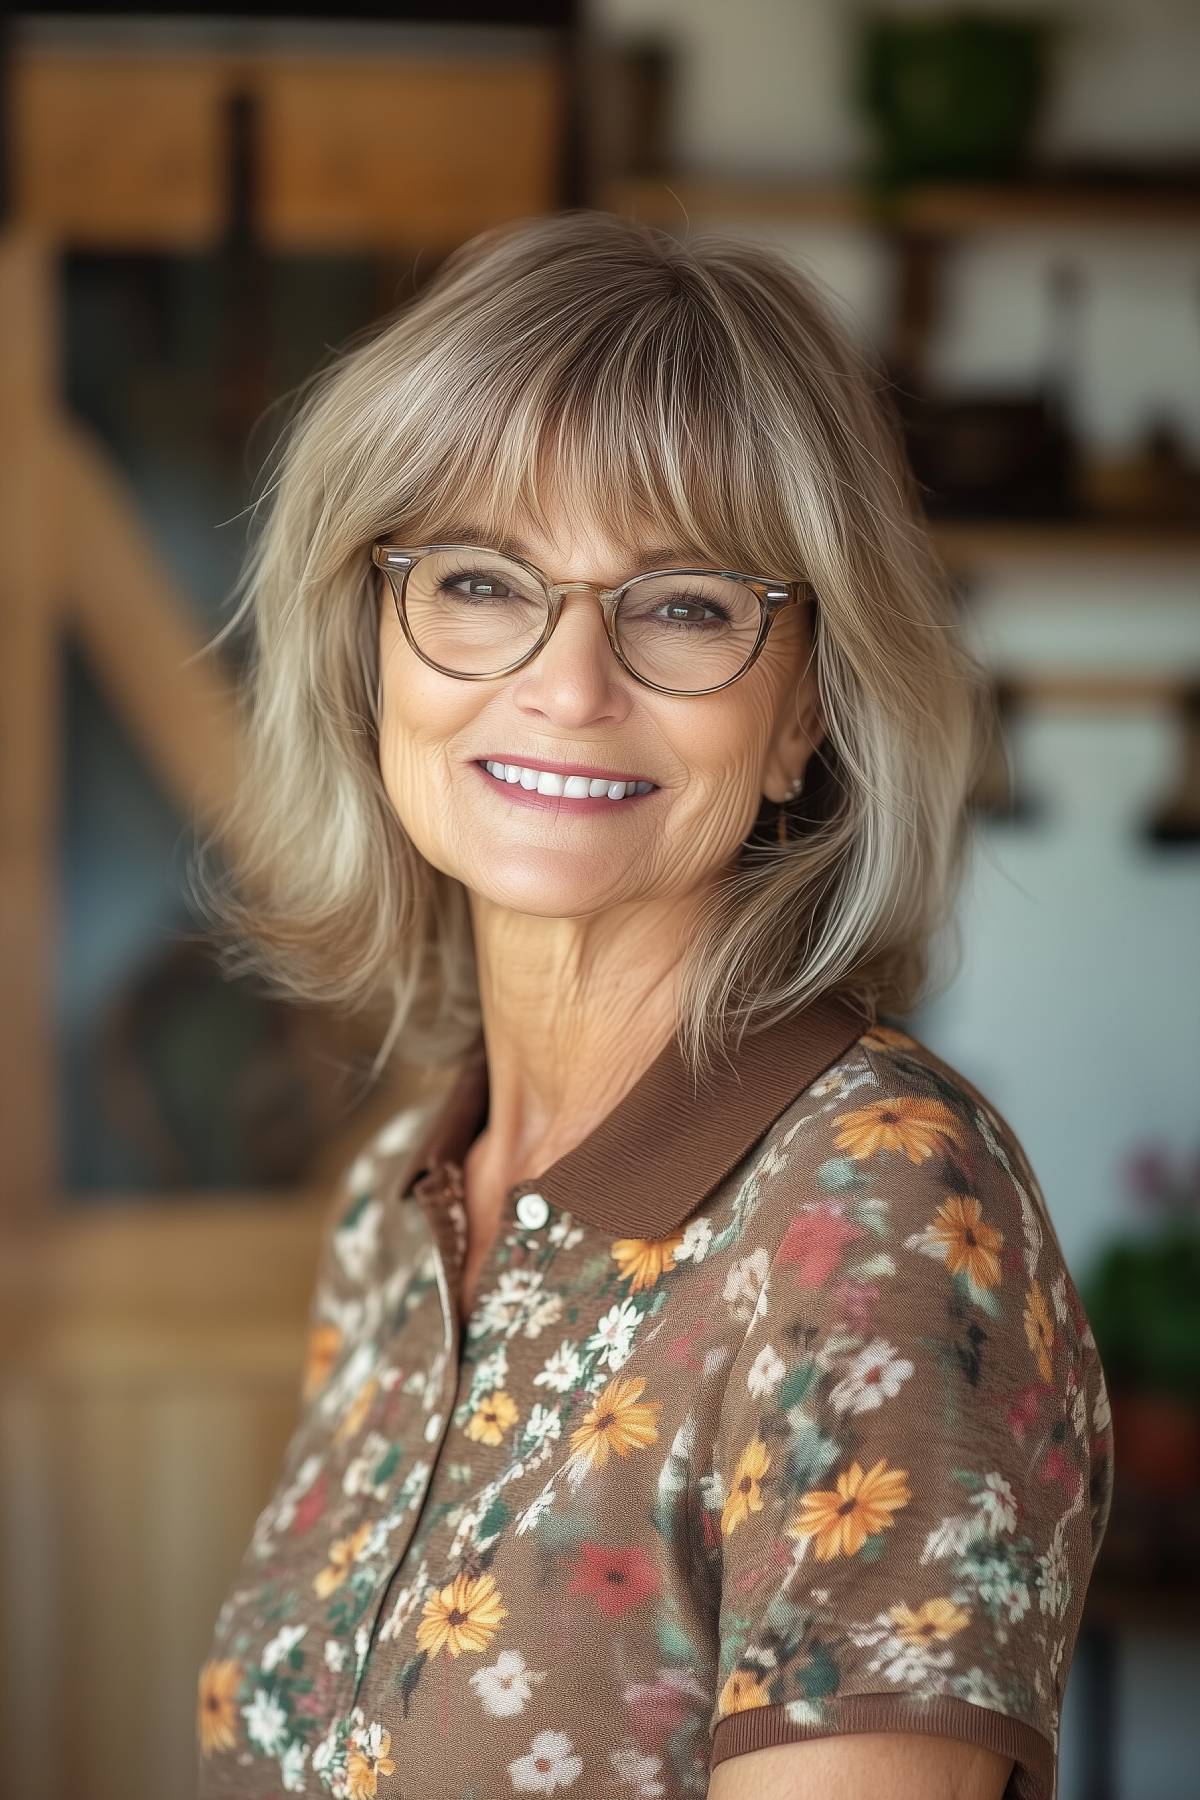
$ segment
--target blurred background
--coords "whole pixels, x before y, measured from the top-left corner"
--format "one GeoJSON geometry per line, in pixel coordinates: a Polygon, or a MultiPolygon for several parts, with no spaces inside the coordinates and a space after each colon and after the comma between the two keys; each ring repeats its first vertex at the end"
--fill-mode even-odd
{"type": "Polygon", "coordinates": [[[0,1209],[0,1792],[27,1800],[181,1800],[193,1791],[195,1680],[211,1627],[295,1418],[316,1244],[335,1181],[364,1139],[426,1080],[418,1067],[368,1079],[377,1030],[299,1013],[219,970],[186,893],[186,855],[234,777],[238,739],[230,697],[245,646],[195,656],[225,619],[255,481],[291,387],[349,336],[412,296],[455,244],[488,224],[566,205],[604,205],[686,232],[711,226],[769,239],[830,287],[848,324],[884,357],[937,540],[1005,710],[1006,752],[976,793],[981,843],[963,908],[963,969],[908,1025],[987,1093],[1023,1138],[1098,1336],[1113,1390],[1118,1490],[1063,1714],[1060,1800],[1178,1800],[1200,1793],[1195,1697],[1200,1676],[1200,505],[1200,12],[1192,0],[1072,0],[971,10],[813,0],[596,0],[592,3],[355,8],[10,12],[0,40],[0,395],[0,917],[3,1182],[0,1209]]]}

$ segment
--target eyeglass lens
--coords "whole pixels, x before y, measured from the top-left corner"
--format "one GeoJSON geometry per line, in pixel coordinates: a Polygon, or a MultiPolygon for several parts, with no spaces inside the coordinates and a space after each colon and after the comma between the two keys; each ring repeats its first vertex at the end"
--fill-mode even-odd
{"type": "MultiPolygon", "coordinates": [[[[498,553],[441,549],[423,554],[409,574],[404,598],[410,632],[424,655],[449,672],[483,675],[498,672],[517,662],[538,641],[547,621],[549,603],[545,590],[520,565],[498,553]]],[[[758,636],[762,610],[756,593],[743,583],[717,575],[688,573],[641,578],[623,594],[614,626],[623,656],[637,673],[661,686],[686,691],[716,687],[741,672],[758,636]]]]}

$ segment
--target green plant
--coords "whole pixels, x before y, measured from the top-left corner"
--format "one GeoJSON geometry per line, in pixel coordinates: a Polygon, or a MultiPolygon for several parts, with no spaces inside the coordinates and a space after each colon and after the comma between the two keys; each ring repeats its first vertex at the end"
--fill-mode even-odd
{"type": "Polygon", "coordinates": [[[1189,1166],[1172,1167],[1161,1150],[1147,1144],[1131,1154],[1124,1165],[1132,1198],[1156,1221],[1151,1229],[1118,1235],[1105,1247],[1081,1292],[1111,1388],[1166,1395],[1200,1407],[1200,1155],[1189,1166]]]}
{"type": "Polygon", "coordinates": [[[917,179],[1002,178],[1018,173],[1025,163],[1046,86],[1046,54],[1057,28],[1048,18],[965,11],[912,16],[866,15],[862,18],[855,77],[856,100],[875,131],[878,161],[872,174],[881,186],[917,179]]]}

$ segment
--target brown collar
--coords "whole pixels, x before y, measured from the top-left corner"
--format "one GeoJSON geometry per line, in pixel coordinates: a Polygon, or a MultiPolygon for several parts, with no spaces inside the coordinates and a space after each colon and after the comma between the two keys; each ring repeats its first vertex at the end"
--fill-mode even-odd
{"type": "MultiPolygon", "coordinates": [[[[536,1176],[521,1180],[508,1191],[510,1200],[530,1191],[540,1192],[551,1206],[614,1235],[649,1238],[670,1236],[702,1203],[787,1106],[869,1028],[874,1018],[844,995],[825,994],[798,1013],[746,1037],[736,1055],[737,1079],[718,1060],[710,1079],[694,1090],[676,1037],[672,1037],[621,1100],[580,1143],[536,1176]]],[[[467,1149],[487,1122],[487,1064],[481,1053],[462,1067],[439,1106],[423,1145],[409,1161],[415,1171],[406,1192],[419,1180],[437,1185],[448,1166],[460,1171],[467,1149]]]]}

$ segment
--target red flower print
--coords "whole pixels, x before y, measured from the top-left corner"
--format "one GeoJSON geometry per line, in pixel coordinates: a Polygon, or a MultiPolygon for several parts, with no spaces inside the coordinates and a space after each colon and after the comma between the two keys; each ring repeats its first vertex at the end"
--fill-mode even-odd
{"type": "Polygon", "coordinates": [[[609,1550],[592,1543],[583,1542],[580,1547],[580,1559],[566,1589],[568,1593],[590,1597],[609,1618],[617,1618],[659,1590],[661,1577],[644,1549],[637,1544],[609,1550]]]}
{"type": "Polygon", "coordinates": [[[874,1307],[879,1298],[880,1292],[878,1285],[847,1280],[839,1284],[835,1294],[845,1322],[865,1331],[870,1328],[874,1307]]]}
{"type": "Polygon", "coordinates": [[[790,1263],[796,1265],[798,1278],[804,1288],[819,1288],[827,1283],[841,1262],[846,1244],[862,1236],[862,1230],[829,1208],[819,1208],[814,1211],[799,1214],[792,1221],[781,1242],[777,1259],[781,1264],[790,1263]]]}
{"type": "Polygon", "coordinates": [[[1026,1387],[1007,1408],[1007,1417],[1009,1426],[1018,1442],[1023,1442],[1028,1428],[1036,1422],[1040,1408],[1040,1393],[1036,1387],[1026,1387]]]}
{"type": "Polygon", "coordinates": [[[326,1475],[322,1472],[299,1501],[296,1507],[291,1528],[294,1534],[302,1534],[311,1528],[321,1517],[325,1510],[327,1499],[326,1475]]]}
{"type": "Polygon", "coordinates": [[[654,1683],[635,1683],[626,1687],[624,1695],[631,1729],[638,1745],[645,1753],[661,1753],[667,1740],[690,1715],[694,1717],[707,1712],[712,1700],[688,1670],[660,1670],[654,1683]]]}

